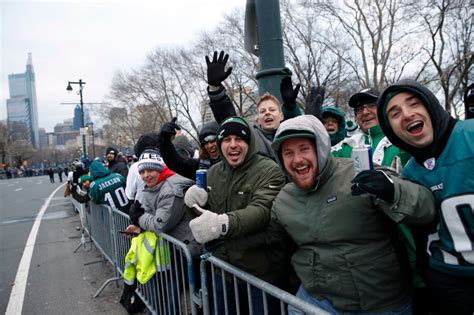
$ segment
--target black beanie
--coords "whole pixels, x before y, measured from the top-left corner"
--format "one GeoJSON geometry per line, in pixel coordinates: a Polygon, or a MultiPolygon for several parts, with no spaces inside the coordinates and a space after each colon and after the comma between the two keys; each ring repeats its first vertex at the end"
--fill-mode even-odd
{"type": "Polygon", "coordinates": [[[108,155],[110,153],[114,154],[114,156],[117,156],[118,152],[118,150],[112,147],[107,147],[106,150],[105,155],[108,155]]]}
{"type": "Polygon", "coordinates": [[[241,138],[248,144],[250,144],[251,135],[250,134],[250,129],[247,123],[244,119],[240,117],[234,116],[235,117],[230,117],[224,120],[221,124],[218,131],[218,138],[217,138],[219,145],[222,141],[222,139],[229,135],[233,135],[237,136],[241,138]]]}
{"type": "Polygon", "coordinates": [[[142,154],[145,149],[150,148],[155,148],[155,149],[159,147],[159,133],[154,132],[152,133],[146,133],[140,136],[137,142],[134,147],[134,153],[138,158],[142,154]]]}
{"type": "Polygon", "coordinates": [[[199,141],[201,146],[203,146],[205,141],[204,139],[208,136],[210,135],[214,135],[217,136],[219,126],[217,122],[213,121],[204,125],[199,133],[199,141]]]}

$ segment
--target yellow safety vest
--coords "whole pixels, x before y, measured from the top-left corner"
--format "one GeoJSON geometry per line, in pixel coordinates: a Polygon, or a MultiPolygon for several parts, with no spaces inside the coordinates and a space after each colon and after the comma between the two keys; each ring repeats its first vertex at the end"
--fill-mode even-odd
{"type": "Polygon", "coordinates": [[[136,279],[142,284],[144,284],[150,280],[158,270],[160,272],[170,268],[169,248],[168,245],[161,236],[157,236],[154,232],[146,231],[133,238],[132,239],[130,249],[125,258],[124,279],[126,284],[132,285],[136,279]]]}

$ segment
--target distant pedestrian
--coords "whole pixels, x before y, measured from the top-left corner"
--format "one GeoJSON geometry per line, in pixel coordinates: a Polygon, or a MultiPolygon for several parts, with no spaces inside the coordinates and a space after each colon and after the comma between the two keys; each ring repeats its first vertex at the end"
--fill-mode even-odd
{"type": "Polygon", "coordinates": [[[60,182],[61,184],[62,182],[62,176],[63,170],[62,168],[58,168],[57,171],[60,182]]]}
{"type": "Polygon", "coordinates": [[[54,178],[54,171],[51,167],[48,169],[48,173],[50,180],[51,183],[55,183],[54,178]]]}

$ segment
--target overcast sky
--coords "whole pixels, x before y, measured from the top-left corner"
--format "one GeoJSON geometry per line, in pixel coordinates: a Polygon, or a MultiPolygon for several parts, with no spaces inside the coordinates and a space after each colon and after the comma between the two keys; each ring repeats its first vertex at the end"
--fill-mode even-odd
{"type": "MultiPolygon", "coordinates": [[[[185,46],[195,40],[200,31],[213,29],[222,19],[224,14],[237,7],[243,8],[247,0],[117,0],[95,1],[90,0],[72,1],[42,1],[0,0],[0,120],[6,119],[6,99],[9,98],[8,74],[25,72],[28,51],[32,53],[33,65],[35,70],[39,120],[39,126],[51,133],[55,124],[73,116],[73,105],[59,105],[63,102],[79,102],[79,94],[66,92],[67,81],[77,81],[81,79],[86,82],[83,94],[84,102],[103,102],[108,92],[114,72],[121,70],[127,71],[143,65],[147,54],[157,47],[185,46]]],[[[72,85],[76,92],[78,86],[72,85]]]]}

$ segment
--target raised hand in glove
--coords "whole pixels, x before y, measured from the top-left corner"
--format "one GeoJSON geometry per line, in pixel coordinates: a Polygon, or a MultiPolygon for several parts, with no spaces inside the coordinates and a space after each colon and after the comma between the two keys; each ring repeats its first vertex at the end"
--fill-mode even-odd
{"type": "Polygon", "coordinates": [[[224,51],[220,51],[219,57],[217,51],[215,51],[211,62],[208,56],[205,57],[207,66],[207,81],[209,85],[214,86],[220,86],[223,81],[231,74],[233,68],[229,67],[225,72],[225,67],[229,57],[229,55],[224,53],[224,51]]]}
{"type": "Polygon", "coordinates": [[[172,138],[172,137],[176,135],[176,130],[180,130],[181,128],[176,124],[177,118],[173,117],[170,122],[166,122],[162,127],[160,133],[160,137],[161,141],[170,142],[172,138]]]}
{"type": "Polygon", "coordinates": [[[207,203],[208,195],[207,191],[204,189],[196,185],[192,185],[187,191],[185,195],[184,200],[185,204],[189,207],[194,207],[192,206],[196,204],[202,207],[203,206],[207,203]]]}
{"type": "Polygon", "coordinates": [[[139,217],[144,214],[145,211],[141,204],[138,200],[136,200],[129,209],[129,214],[132,224],[139,227],[139,217]]]}
{"type": "Polygon", "coordinates": [[[355,184],[351,186],[351,194],[356,196],[364,194],[368,194],[374,196],[383,200],[389,203],[393,202],[395,190],[393,181],[386,173],[380,170],[366,170],[359,173],[351,182],[355,184]]]}
{"type": "Polygon", "coordinates": [[[322,120],[322,106],[324,99],[325,90],[323,86],[319,86],[317,87],[312,87],[306,98],[305,112],[306,114],[310,114],[316,117],[321,120],[322,120]]]}
{"type": "Polygon", "coordinates": [[[291,77],[285,77],[281,80],[280,87],[280,91],[282,98],[283,102],[283,106],[286,110],[291,111],[295,110],[296,104],[296,99],[298,95],[299,90],[301,86],[300,84],[297,84],[293,90],[293,88],[292,84],[291,77]]]}
{"type": "Polygon", "coordinates": [[[216,239],[227,234],[229,223],[229,219],[227,214],[217,214],[213,212],[203,209],[197,205],[193,205],[195,210],[201,212],[200,216],[190,221],[189,225],[192,233],[195,239],[198,243],[203,244],[216,239]]]}

